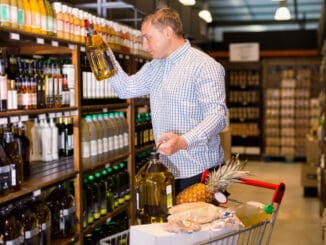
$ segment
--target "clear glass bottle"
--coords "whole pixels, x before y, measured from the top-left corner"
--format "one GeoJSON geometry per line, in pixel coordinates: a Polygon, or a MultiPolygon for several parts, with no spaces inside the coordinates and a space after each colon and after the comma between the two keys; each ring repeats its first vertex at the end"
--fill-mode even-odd
{"type": "Polygon", "coordinates": [[[155,152],[151,152],[151,154],[149,162],[141,168],[138,172],[136,176],[136,202],[137,214],[142,224],[151,223],[155,223],[166,222],[168,214],[168,209],[173,206],[174,200],[174,179],[173,175],[169,169],[159,160],[159,153],[155,152]]]}
{"type": "Polygon", "coordinates": [[[108,45],[99,34],[95,30],[93,25],[87,21],[85,21],[85,26],[87,30],[86,49],[86,53],[93,73],[97,80],[103,80],[110,77],[115,74],[116,70],[113,63],[112,58],[112,51],[108,45]]]}

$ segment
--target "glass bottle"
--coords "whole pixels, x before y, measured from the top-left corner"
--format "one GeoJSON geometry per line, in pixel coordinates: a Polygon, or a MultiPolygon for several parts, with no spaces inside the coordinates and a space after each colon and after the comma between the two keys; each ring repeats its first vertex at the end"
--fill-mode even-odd
{"type": "Polygon", "coordinates": [[[100,200],[100,214],[101,216],[106,214],[107,212],[107,204],[106,193],[107,191],[106,182],[102,179],[101,172],[97,172],[96,174],[95,172],[95,180],[98,186],[99,192],[101,197],[100,200]]]}
{"type": "Polygon", "coordinates": [[[174,179],[173,175],[169,169],[159,160],[159,154],[156,152],[151,152],[151,154],[149,162],[139,170],[136,176],[135,186],[136,188],[136,205],[138,218],[141,220],[141,223],[158,223],[166,221],[168,214],[168,209],[173,206],[174,200],[174,179]]]}
{"type": "Polygon", "coordinates": [[[0,3],[1,14],[0,17],[0,25],[3,26],[10,26],[10,1],[8,0],[1,0],[0,3]]]}
{"type": "Polygon", "coordinates": [[[115,184],[114,187],[113,191],[114,197],[114,207],[116,208],[121,204],[123,204],[124,200],[122,197],[123,194],[121,190],[121,182],[119,172],[119,167],[118,165],[114,165],[113,167],[113,171],[112,175],[114,179],[115,184]]]}
{"type": "Polygon", "coordinates": [[[1,208],[0,211],[0,229],[3,236],[2,239],[3,244],[13,244],[17,245],[22,244],[24,243],[23,228],[20,222],[16,217],[15,215],[15,211],[12,205],[11,204],[9,205],[1,208]]]}
{"type": "Polygon", "coordinates": [[[108,45],[102,38],[95,30],[93,25],[87,21],[85,21],[85,26],[87,30],[86,49],[86,53],[93,73],[97,80],[103,80],[110,77],[116,73],[115,68],[112,59],[112,52],[108,45]]]}
{"type": "Polygon", "coordinates": [[[33,196],[31,200],[28,204],[28,206],[30,206],[32,210],[35,214],[38,220],[39,228],[38,228],[40,232],[39,234],[40,244],[45,245],[51,244],[51,212],[48,206],[45,201],[41,198],[41,193],[37,191],[33,193],[33,196]]]}
{"type": "Polygon", "coordinates": [[[0,59],[0,112],[7,111],[7,90],[8,92],[7,83],[7,76],[5,72],[5,68],[3,59],[0,59]]]}
{"type": "Polygon", "coordinates": [[[18,27],[19,29],[23,29],[24,27],[24,9],[23,0],[18,0],[17,3],[17,21],[18,27]]]}
{"type": "Polygon", "coordinates": [[[10,162],[10,174],[11,180],[10,179],[11,187],[15,191],[20,189],[23,179],[23,162],[22,158],[19,154],[18,149],[18,144],[16,140],[15,140],[12,132],[8,130],[6,132],[5,130],[3,137],[3,141],[4,149],[7,154],[9,162],[10,162]]]}
{"type": "Polygon", "coordinates": [[[32,32],[39,34],[41,33],[41,18],[40,7],[38,3],[38,0],[30,0],[31,14],[31,22],[32,32]]]}
{"type": "Polygon", "coordinates": [[[93,175],[89,175],[88,178],[88,184],[91,186],[93,194],[94,194],[94,214],[94,220],[98,219],[100,218],[100,214],[101,196],[100,189],[98,184],[95,180],[95,179],[93,175]]]}
{"type": "Polygon", "coordinates": [[[10,26],[13,28],[18,28],[18,5],[17,0],[10,0],[9,14],[9,18],[10,26]]]}
{"type": "Polygon", "coordinates": [[[114,193],[115,184],[113,176],[112,169],[113,168],[109,167],[106,169],[107,175],[106,181],[107,185],[107,191],[106,195],[107,199],[107,211],[109,212],[113,211],[114,207],[114,193]]]}
{"type": "Polygon", "coordinates": [[[121,187],[123,194],[124,201],[126,201],[130,200],[130,186],[129,173],[127,167],[127,165],[125,161],[124,161],[119,164],[120,171],[119,172],[121,183],[121,187]]]}
{"type": "Polygon", "coordinates": [[[30,142],[28,138],[25,133],[25,130],[23,122],[20,121],[18,124],[17,131],[18,144],[19,154],[22,158],[23,162],[23,167],[24,179],[26,179],[29,177],[30,173],[30,142]]]}
{"type": "Polygon", "coordinates": [[[89,182],[87,177],[84,177],[82,181],[83,183],[82,189],[83,191],[83,226],[84,228],[88,225],[92,224],[94,221],[94,194],[92,190],[91,185],[89,185],[89,182]]]}
{"type": "Polygon", "coordinates": [[[10,179],[11,174],[11,170],[9,160],[7,154],[4,149],[4,148],[1,143],[0,146],[0,197],[5,195],[10,191],[11,185],[11,177],[10,179]]]}
{"type": "Polygon", "coordinates": [[[51,227],[51,238],[54,239],[67,238],[75,235],[76,223],[76,217],[75,200],[73,196],[64,188],[64,184],[60,183],[49,195],[46,200],[51,211],[52,222],[51,227]]]}
{"type": "Polygon", "coordinates": [[[40,244],[39,229],[39,222],[37,217],[26,200],[22,199],[16,203],[16,205],[18,209],[16,216],[22,224],[24,232],[24,243],[25,245],[29,245],[40,244]]]}
{"type": "Polygon", "coordinates": [[[31,5],[30,0],[23,0],[24,16],[24,30],[30,32],[28,31],[32,31],[32,16],[31,5]]]}

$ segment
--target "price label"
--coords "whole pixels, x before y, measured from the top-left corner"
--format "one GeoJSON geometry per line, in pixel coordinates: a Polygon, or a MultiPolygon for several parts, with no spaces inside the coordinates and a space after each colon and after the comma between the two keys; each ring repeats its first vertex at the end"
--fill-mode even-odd
{"type": "Polygon", "coordinates": [[[39,120],[43,120],[46,119],[46,114],[39,114],[38,117],[39,120]]]}
{"type": "Polygon", "coordinates": [[[55,47],[58,47],[59,45],[58,41],[53,41],[55,40],[51,41],[51,45],[55,47]]]}
{"type": "Polygon", "coordinates": [[[110,163],[106,163],[108,164],[105,164],[105,168],[106,168],[110,167],[110,163]]]}
{"type": "Polygon", "coordinates": [[[80,49],[81,52],[85,52],[86,50],[85,46],[81,46],[80,49]]]}
{"type": "Polygon", "coordinates": [[[56,113],[49,113],[48,117],[51,118],[55,118],[56,117],[56,113]]]}
{"type": "Polygon", "coordinates": [[[16,33],[10,33],[9,36],[10,39],[15,40],[20,40],[20,34],[16,33]]]}
{"type": "Polygon", "coordinates": [[[107,108],[103,108],[103,112],[108,112],[108,109],[107,108]]]}
{"type": "Polygon", "coordinates": [[[8,124],[8,119],[6,118],[0,118],[0,125],[3,125],[8,124]]]}
{"type": "Polygon", "coordinates": [[[41,189],[37,189],[39,190],[35,190],[33,193],[34,198],[35,197],[40,195],[41,193],[41,189]]]}
{"type": "Polygon", "coordinates": [[[29,120],[29,116],[27,115],[23,115],[21,116],[20,117],[20,121],[25,122],[29,120]]]}
{"type": "Polygon", "coordinates": [[[144,62],[142,58],[141,59],[140,57],[139,62],[143,63],[144,62]]]}
{"type": "Polygon", "coordinates": [[[72,44],[68,44],[68,48],[72,50],[76,49],[76,45],[72,44]]]}
{"type": "Polygon", "coordinates": [[[72,111],[71,111],[70,115],[73,116],[77,116],[78,115],[78,111],[76,110],[72,111]]]}
{"type": "Polygon", "coordinates": [[[121,59],[123,59],[123,54],[119,54],[118,58],[119,57],[121,59]]]}
{"type": "Polygon", "coordinates": [[[65,112],[64,113],[65,118],[66,117],[70,117],[70,113],[71,112],[67,111],[65,112]]]}
{"type": "Polygon", "coordinates": [[[56,115],[57,119],[58,118],[63,116],[62,112],[57,112],[56,115]]]}
{"type": "Polygon", "coordinates": [[[45,42],[46,41],[42,38],[36,38],[36,43],[39,44],[44,44],[45,42]]]}
{"type": "Polygon", "coordinates": [[[125,57],[126,60],[129,60],[130,58],[129,54],[128,56],[127,54],[125,57]]]}
{"type": "Polygon", "coordinates": [[[19,122],[19,117],[17,116],[13,116],[11,117],[10,118],[10,122],[13,123],[19,122]]]}

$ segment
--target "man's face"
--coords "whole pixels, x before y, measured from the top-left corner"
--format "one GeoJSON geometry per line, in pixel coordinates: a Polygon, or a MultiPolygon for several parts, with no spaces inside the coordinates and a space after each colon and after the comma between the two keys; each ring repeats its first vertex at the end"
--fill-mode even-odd
{"type": "Polygon", "coordinates": [[[166,28],[165,28],[161,30],[157,28],[149,22],[145,22],[142,26],[141,31],[142,31],[143,43],[143,48],[155,59],[159,59],[167,57],[169,54],[169,49],[168,47],[170,42],[169,35],[167,35],[167,31],[166,28]]]}

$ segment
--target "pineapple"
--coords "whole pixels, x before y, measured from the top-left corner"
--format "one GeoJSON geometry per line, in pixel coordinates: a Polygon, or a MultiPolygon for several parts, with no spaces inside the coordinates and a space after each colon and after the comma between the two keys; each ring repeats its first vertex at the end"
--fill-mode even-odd
{"type": "Polygon", "coordinates": [[[225,191],[227,186],[233,183],[239,182],[239,178],[246,177],[249,173],[248,171],[243,171],[244,165],[245,167],[245,162],[240,162],[239,155],[231,157],[230,161],[218,169],[211,172],[208,178],[205,183],[197,183],[190,186],[177,195],[176,200],[176,204],[186,203],[193,202],[200,202],[200,201],[209,203],[213,201],[213,197],[214,193],[221,191],[225,191]]]}

